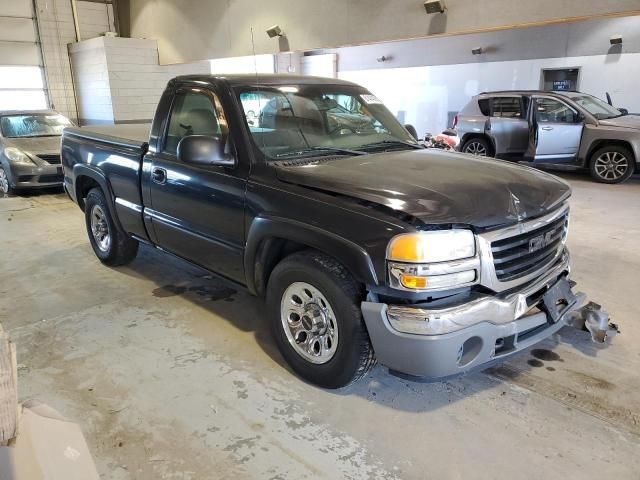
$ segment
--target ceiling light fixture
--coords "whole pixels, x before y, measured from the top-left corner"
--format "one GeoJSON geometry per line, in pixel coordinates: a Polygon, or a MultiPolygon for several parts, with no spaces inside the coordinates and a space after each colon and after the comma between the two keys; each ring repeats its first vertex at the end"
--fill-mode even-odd
{"type": "Polygon", "coordinates": [[[269,37],[269,38],[280,37],[284,36],[285,34],[279,25],[274,25],[266,30],[266,32],[269,37]]]}
{"type": "Polygon", "coordinates": [[[440,14],[445,13],[446,7],[443,0],[428,0],[424,2],[424,7],[427,14],[440,14]]]}
{"type": "Polygon", "coordinates": [[[618,35],[614,36],[613,35],[610,39],[610,44],[613,45],[620,45],[623,43],[623,39],[622,36],[618,35]]]}

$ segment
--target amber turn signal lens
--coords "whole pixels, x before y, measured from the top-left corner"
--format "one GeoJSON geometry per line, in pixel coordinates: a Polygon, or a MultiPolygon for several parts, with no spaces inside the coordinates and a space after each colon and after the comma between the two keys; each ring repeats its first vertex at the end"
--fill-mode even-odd
{"type": "Polygon", "coordinates": [[[398,236],[391,245],[389,253],[389,258],[400,261],[419,261],[424,255],[422,242],[419,241],[419,237],[415,235],[406,235],[402,236],[398,236]]]}
{"type": "Polygon", "coordinates": [[[401,275],[401,282],[404,287],[410,289],[425,289],[427,286],[427,277],[408,275],[401,275]]]}

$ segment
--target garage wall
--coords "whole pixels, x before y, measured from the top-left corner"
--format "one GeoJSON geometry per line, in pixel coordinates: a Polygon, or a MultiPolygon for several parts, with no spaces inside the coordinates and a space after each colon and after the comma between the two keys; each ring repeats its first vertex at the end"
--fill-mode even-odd
{"type": "Polygon", "coordinates": [[[254,28],[255,50],[258,54],[289,50],[305,50],[446,33],[451,33],[579,16],[640,10],[639,0],[445,0],[449,10],[446,15],[425,15],[423,0],[276,0],[259,2],[254,0],[129,0],[131,36],[158,39],[161,63],[176,63],[201,59],[248,55],[252,53],[251,28],[254,28]],[[273,24],[279,24],[287,35],[286,39],[269,39],[264,31],[273,24]]]}
{"type": "MultiPolygon", "coordinates": [[[[35,0],[37,20],[40,34],[42,55],[48,87],[50,105],[73,120],[77,120],[78,116],[70,60],[69,62],[68,45],[76,41],[75,28],[70,0],[35,0]]],[[[100,35],[106,31],[114,29],[112,7],[99,3],[81,0],[77,2],[79,23],[81,34],[90,37],[100,35]]]]}
{"type": "Polygon", "coordinates": [[[146,123],[152,119],[160,97],[170,79],[179,75],[199,73],[210,73],[212,67],[208,61],[198,62],[176,65],[159,65],[157,44],[154,40],[106,37],[100,37],[71,44],[70,51],[78,100],[79,124],[146,123]]]}
{"type": "Polygon", "coordinates": [[[77,0],[77,5],[80,31],[81,35],[81,39],[88,39],[97,37],[102,35],[108,31],[116,31],[113,8],[113,4],[100,2],[99,0],[93,1],[77,0]]]}
{"type": "Polygon", "coordinates": [[[640,76],[640,52],[612,58],[606,55],[484,63],[369,70],[339,72],[339,77],[365,86],[375,94],[400,118],[404,118],[404,122],[413,124],[421,137],[425,132],[438,133],[449,126],[451,117],[467,103],[471,97],[483,91],[510,89],[540,89],[541,68],[581,67],[580,91],[605,99],[605,92],[609,92],[617,106],[627,108],[633,112],[640,112],[640,97],[637,93],[637,80],[640,76]]]}
{"type": "Polygon", "coordinates": [[[314,53],[336,52],[339,58],[339,76],[359,83],[369,88],[406,121],[415,125],[419,133],[440,131],[448,126],[454,114],[466,104],[472,96],[482,91],[508,89],[541,89],[541,69],[546,68],[581,68],[579,90],[602,98],[610,91],[618,106],[627,108],[633,112],[640,112],[640,97],[637,93],[637,80],[640,76],[640,15],[617,18],[600,19],[574,23],[515,29],[497,32],[395,42],[319,51],[314,53]],[[622,35],[623,45],[611,46],[609,39],[615,35],[622,35]],[[475,47],[482,47],[486,52],[481,55],[472,55],[471,50],[475,47]],[[382,55],[390,59],[384,62],[377,61],[382,55]]]}

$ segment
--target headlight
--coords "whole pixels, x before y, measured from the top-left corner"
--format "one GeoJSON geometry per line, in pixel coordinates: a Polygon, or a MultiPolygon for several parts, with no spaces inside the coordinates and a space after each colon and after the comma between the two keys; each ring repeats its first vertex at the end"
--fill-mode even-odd
{"type": "Polygon", "coordinates": [[[417,263],[433,263],[473,257],[475,253],[475,241],[473,233],[469,230],[458,229],[454,230],[431,231],[399,235],[392,239],[388,247],[387,258],[394,261],[417,263]]]}
{"type": "Polygon", "coordinates": [[[11,162],[31,165],[35,165],[35,163],[27,154],[23,152],[19,149],[14,147],[7,147],[3,150],[5,155],[11,162]]]}
{"type": "Polygon", "coordinates": [[[390,242],[387,251],[387,255],[390,287],[410,291],[428,291],[452,289],[471,285],[479,281],[480,261],[476,254],[475,238],[471,230],[453,230],[433,231],[399,235],[390,242]]]}

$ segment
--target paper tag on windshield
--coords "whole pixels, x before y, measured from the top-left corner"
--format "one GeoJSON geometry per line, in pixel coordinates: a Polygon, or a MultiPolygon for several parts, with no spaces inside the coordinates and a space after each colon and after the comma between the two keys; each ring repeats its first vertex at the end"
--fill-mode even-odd
{"type": "Polygon", "coordinates": [[[367,104],[382,104],[382,103],[375,95],[367,94],[366,95],[362,95],[360,96],[363,101],[367,104]]]}

